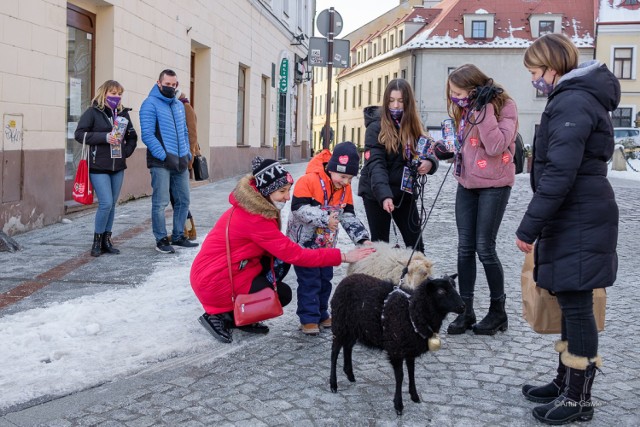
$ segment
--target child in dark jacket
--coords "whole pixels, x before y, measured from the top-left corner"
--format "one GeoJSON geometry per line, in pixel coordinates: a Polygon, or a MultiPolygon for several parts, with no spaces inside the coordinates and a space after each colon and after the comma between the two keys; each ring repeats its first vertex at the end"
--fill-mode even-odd
{"type": "MultiPolygon", "coordinates": [[[[369,242],[369,235],[364,225],[355,215],[350,181],[358,174],[359,158],[356,146],[351,142],[343,142],[336,145],[332,154],[327,148],[312,158],[307,168],[305,175],[300,178],[294,189],[290,216],[288,221],[287,234],[293,241],[305,248],[336,247],[338,228],[340,223],[355,244],[369,242]]],[[[314,268],[294,266],[298,282],[297,296],[298,304],[297,313],[300,319],[300,328],[305,335],[317,335],[322,327],[331,328],[331,319],[328,309],[329,299],[332,289],[333,267],[322,267],[314,268]]]]}

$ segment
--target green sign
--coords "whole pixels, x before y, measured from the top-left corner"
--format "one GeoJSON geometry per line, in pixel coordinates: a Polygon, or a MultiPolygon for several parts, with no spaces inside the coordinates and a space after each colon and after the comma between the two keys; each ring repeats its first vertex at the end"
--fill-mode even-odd
{"type": "Polygon", "coordinates": [[[283,58],[281,62],[280,71],[279,91],[282,93],[286,93],[287,92],[288,84],[288,60],[287,58],[283,58]]]}

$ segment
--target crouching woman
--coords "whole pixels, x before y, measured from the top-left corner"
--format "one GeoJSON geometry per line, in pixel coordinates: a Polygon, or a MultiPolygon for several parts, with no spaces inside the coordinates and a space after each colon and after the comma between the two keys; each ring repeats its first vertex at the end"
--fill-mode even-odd
{"type": "MultiPolygon", "coordinates": [[[[343,262],[357,262],[376,250],[372,248],[358,248],[346,253],[334,248],[305,249],[294,243],[280,231],[281,221],[280,212],[290,198],[290,190],[294,180],[278,161],[256,157],[252,163],[252,174],[242,178],[228,197],[232,207],[222,214],[205,240],[192,265],[190,277],[191,285],[205,312],[198,320],[216,339],[227,344],[232,341],[232,329],[235,325],[233,317],[232,284],[236,294],[251,294],[275,284],[281,304],[285,307],[292,299],[292,289],[282,281],[292,264],[304,267],[326,267],[339,265],[343,262]],[[227,226],[231,263],[231,278],[227,261],[227,226]]],[[[268,333],[268,327],[260,322],[238,328],[247,332],[268,333]]]]}

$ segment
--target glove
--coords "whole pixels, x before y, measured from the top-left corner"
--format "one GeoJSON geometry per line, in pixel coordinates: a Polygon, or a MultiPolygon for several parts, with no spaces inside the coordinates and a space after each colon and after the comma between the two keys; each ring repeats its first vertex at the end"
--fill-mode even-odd
{"type": "Polygon", "coordinates": [[[433,149],[434,154],[438,160],[447,160],[453,158],[454,154],[453,152],[449,151],[448,150],[446,146],[440,141],[437,141],[434,146],[433,149]]]}

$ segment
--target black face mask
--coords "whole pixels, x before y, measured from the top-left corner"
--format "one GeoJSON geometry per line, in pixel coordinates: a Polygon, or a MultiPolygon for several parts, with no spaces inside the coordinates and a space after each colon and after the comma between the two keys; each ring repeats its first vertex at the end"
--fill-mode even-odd
{"type": "Polygon", "coordinates": [[[160,91],[162,95],[168,98],[174,98],[175,96],[175,94],[176,88],[168,86],[161,86],[160,91]]]}

